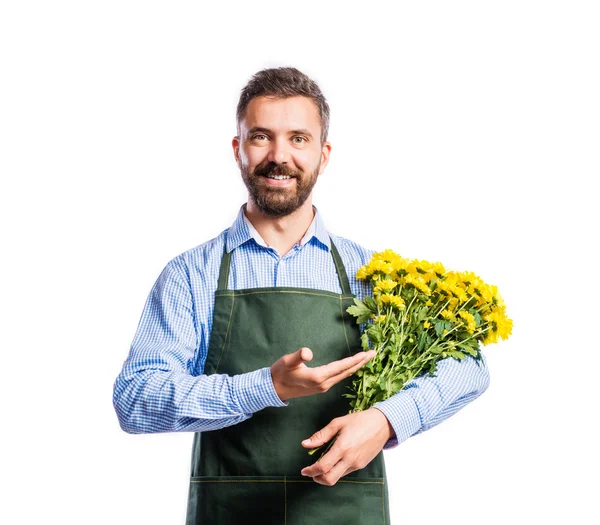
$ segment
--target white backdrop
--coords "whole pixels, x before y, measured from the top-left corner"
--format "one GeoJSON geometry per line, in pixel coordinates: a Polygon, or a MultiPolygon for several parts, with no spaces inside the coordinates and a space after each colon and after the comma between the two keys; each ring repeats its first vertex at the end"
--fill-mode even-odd
{"type": "Polygon", "coordinates": [[[4,1],[0,8],[0,151],[2,242],[1,342],[2,372],[2,524],[184,524],[192,434],[128,435],[120,430],[112,405],[112,385],[126,357],[148,292],[164,265],[179,253],[213,238],[230,225],[246,196],[231,150],[238,93],[253,73],[265,67],[292,65],[318,80],[331,105],[331,162],[315,188],[314,201],[331,231],[374,249],[392,248],[405,256],[442,261],[448,268],[473,271],[500,288],[515,326],[510,341],[486,347],[492,383],[484,395],[444,423],[386,453],[393,525],[460,524],[598,523],[598,449],[596,373],[598,369],[598,201],[600,103],[598,11],[594,1],[406,2],[228,2],[210,6],[199,2],[81,1],[4,1]]]}

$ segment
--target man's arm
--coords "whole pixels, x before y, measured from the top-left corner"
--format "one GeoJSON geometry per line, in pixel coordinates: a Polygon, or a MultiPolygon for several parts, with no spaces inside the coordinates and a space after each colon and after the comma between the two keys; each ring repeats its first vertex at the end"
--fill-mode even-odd
{"type": "Polygon", "coordinates": [[[436,377],[423,376],[414,379],[404,389],[388,399],[373,406],[378,409],[386,416],[396,435],[385,444],[384,449],[394,448],[411,436],[427,430],[447,419],[483,393],[489,385],[489,373],[485,358],[478,362],[469,355],[465,360],[459,361],[450,357],[439,362],[437,366],[436,377]]]}
{"type": "Polygon", "coordinates": [[[122,429],[130,433],[213,430],[236,424],[249,418],[253,413],[269,406],[278,407],[288,406],[288,399],[322,393],[363,366],[375,353],[362,353],[317,367],[307,367],[303,362],[312,360],[312,352],[307,347],[283,356],[270,367],[230,377],[224,374],[202,375],[207,345],[199,343],[199,335],[206,332],[195,325],[210,315],[208,306],[196,316],[195,309],[201,307],[193,303],[184,265],[177,258],[167,266],[155,284],[145,307],[127,360],[115,383],[113,401],[122,429]]]}
{"type": "Polygon", "coordinates": [[[122,429],[129,433],[145,433],[187,431],[191,432],[213,430],[236,424],[250,417],[254,413],[268,406],[287,406],[277,395],[273,386],[269,367],[232,377],[225,374],[199,375],[198,370],[203,370],[203,361],[199,364],[198,359],[205,359],[208,343],[199,340],[196,324],[203,317],[194,313],[201,305],[194,305],[184,267],[180,259],[176,258],[167,265],[156,282],[148,298],[126,361],[114,385],[113,403],[122,429]]]}
{"type": "Polygon", "coordinates": [[[314,434],[307,440],[302,442],[303,447],[318,447],[336,437],[336,441],[329,451],[315,463],[301,470],[302,475],[312,477],[316,483],[332,486],[342,477],[356,470],[364,468],[384,448],[393,448],[410,436],[428,429],[446,419],[483,392],[489,383],[487,368],[484,361],[480,369],[474,360],[455,361],[451,358],[438,362],[438,377],[420,377],[409,383],[408,387],[390,398],[365,411],[351,414],[334,419],[325,427],[314,434]]]}

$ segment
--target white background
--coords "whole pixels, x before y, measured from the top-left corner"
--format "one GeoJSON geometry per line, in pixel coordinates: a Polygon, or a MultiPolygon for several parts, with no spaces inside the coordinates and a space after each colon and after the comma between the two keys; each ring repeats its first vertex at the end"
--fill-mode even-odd
{"type": "Polygon", "coordinates": [[[331,106],[332,161],[315,188],[314,201],[330,230],[372,249],[392,248],[405,256],[442,261],[448,268],[473,271],[500,288],[515,326],[510,341],[486,347],[492,383],[483,396],[441,425],[386,453],[393,525],[462,524],[599,523],[598,496],[598,291],[598,194],[600,121],[599,18],[595,1],[324,2],[226,2],[210,6],[201,2],[79,1],[31,2],[3,1],[0,8],[0,138],[2,282],[1,292],[2,524],[180,524],[184,523],[192,434],[129,435],[120,430],[112,405],[112,385],[127,355],[147,294],[164,265],[174,256],[219,234],[231,224],[246,196],[231,150],[238,93],[253,73],[265,67],[292,65],[318,80],[331,106]]]}

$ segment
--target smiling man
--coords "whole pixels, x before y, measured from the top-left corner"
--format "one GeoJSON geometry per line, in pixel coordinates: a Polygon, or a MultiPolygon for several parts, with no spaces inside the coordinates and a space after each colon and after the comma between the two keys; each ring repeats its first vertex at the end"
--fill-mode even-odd
{"type": "Polygon", "coordinates": [[[483,392],[489,380],[486,366],[478,366],[472,358],[459,361],[449,358],[439,363],[437,377],[416,378],[405,390],[363,412],[349,415],[345,392],[353,374],[374,356],[361,350],[359,327],[345,309],[370,292],[365,282],[355,279],[356,272],[374,253],[351,241],[328,232],[312,200],[312,189],[327,165],[331,151],[328,135],[329,107],[317,84],[295,68],[278,68],[259,71],[242,90],[237,110],[237,134],[232,141],[233,152],[248,192],[248,202],[242,205],[233,225],[211,240],[174,258],[164,269],[150,293],[128,357],[114,387],[114,404],[122,428],[129,433],[195,431],[187,516],[187,524],[233,525],[238,524],[390,524],[383,449],[390,448],[446,419],[483,392]],[[306,451],[335,439],[335,445],[317,462],[306,451]]]}

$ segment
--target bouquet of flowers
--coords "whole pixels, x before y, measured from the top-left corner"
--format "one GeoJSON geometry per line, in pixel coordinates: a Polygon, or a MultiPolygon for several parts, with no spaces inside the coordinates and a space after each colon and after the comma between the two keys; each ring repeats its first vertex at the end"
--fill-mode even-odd
{"type": "Polygon", "coordinates": [[[352,393],[345,394],[351,401],[351,412],[362,411],[390,397],[405,387],[412,379],[425,373],[435,374],[437,362],[447,357],[463,360],[467,355],[481,359],[479,343],[484,345],[508,338],[512,330],[512,321],[506,316],[505,305],[495,285],[488,285],[472,272],[447,272],[441,263],[405,259],[390,249],[374,254],[370,262],[359,269],[356,278],[370,280],[374,297],[366,297],[364,302],[357,299],[347,311],[357,318],[357,323],[367,323],[361,341],[364,350],[375,349],[378,354],[355,374],[352,393]]]}
{"type": "MultiPolygon", "coordinates": [[[[442,264],[419,260],[409,260],[388,249],[374,254],[370,262],[359,269],[355,278],[371,281],[373,296],[362,301],[354,299],[355,305],[348,308],[348,312],[357,318],[357,323],[366,325],[360,340],[364,351],[375,348],[377,355],[355,373],[351,393],[344,394],[350,401],[350,413],[366,410],[376,403],[387,399],[402,389],[416,377],[427,373],[434,377],[438,361],[450,357],[462,361],[467,355],[481,360],[480,344],[495,343],[510,336],[513,323],[506,315],[505,306],[496,286],[487,284],[472,272],[460,272],[446,271],[442,264]]],[[[311,449],[310,455],[319,449],[311,449]]]]}

